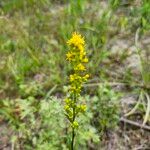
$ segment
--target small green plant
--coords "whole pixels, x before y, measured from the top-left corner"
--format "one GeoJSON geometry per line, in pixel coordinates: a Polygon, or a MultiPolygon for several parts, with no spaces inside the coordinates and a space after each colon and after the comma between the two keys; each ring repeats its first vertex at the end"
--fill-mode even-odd
{"type": "Polygon", "coordinates": [[[148,0],[143,0],[142,5],[140,9],[141,17],[141,26],[143,31],[146,32],[144,31],[149,31],[150,27],[150,2],[149,4],[148,0]]]}
{"type": "Polygon", "coordinates": [[[97,96],[94,96],[92,99],[92,108],[91,108],[94,113],[95,111],[95,116],[93,120],[94,124],[96,125],[99,130],[99,131],[101,134],[101,138],[103,137],[103,133],[104,135],[108,130],[112,130],[116,128],[119,120],[119,115],[120,111],[119,106],[119,102],[118,100],[121,95],[113,90],[111,88],[108,84],[100,84],[98,89],[97,92],[97,96]]]}
{"type": "MultiPolygon", "coordinates": [[[[39,150],[47,150],[51,149],[58,150],[67,150],[69,136],[67,135],[68,131],[64,123],[65,117],[63,113],[61,113],[63,110],[62,100],[55,97],[51,97],[43,99],[39,101],[31,96],[25,99],[8,99],[0,100],[0,123],[3,119],[3,121],[8,122],[8,130],[12,130],[13,132],[9,139],[9,141],[14,149],[21,149],[30,150],[34,149],[39,150]]],[[[85,150],[89,147],[88,143],[92,140],[92,144],[96,145],[99,141],[99,136],[98,136],[96,128],[90,125],[90,122],[93,117],[93,115],[90,109],[90,105],[88,105],[90,101],[90,97],[82,97],[82,99],[86,99],[87,105],[87,110],[86,115],[82,115],[80,118],[80,122],[83,128],[78,129],[78,135],[76,139],[76,149],[80,149],[85,150]]],[[[6,130],[2,131],[6,134],[6,130]]]]}
{"type": "Polygon", "coordinates": [[[110,6],[113,10],[115,10],[119,7],[120,1],[121,0],[109,0],[110,6]]]}
{"type": "Polygon", "coordinates": [[[72,36],[72,37],[67,43],[70,47],[70,49],[66,55],[67,58],[66,58],[70,63],[72,68],[72,72],[74,72],[70,75],[69,80],[70,84],[69,93],[66,100],[65,101],[65,114],[71,125],[72,131],[71,145],[70,148],[72,150],[74,149],[74,141],[76,133],[75,134],[77,127],[78,129],[77,115],[78,117],[79,113],[84,113],[86,109],[86,105],[84,104],[80,104],[79,97],[80,97],[81,89],[83,85],[83,84],[89,77],[89,75],[84,73],[86,70],[86,68],[84,64],[88,62],[88,58],[86,56],[85,47],[85,43],[84,39],[81,35],[77,33],[73,33],[72,36]]]}

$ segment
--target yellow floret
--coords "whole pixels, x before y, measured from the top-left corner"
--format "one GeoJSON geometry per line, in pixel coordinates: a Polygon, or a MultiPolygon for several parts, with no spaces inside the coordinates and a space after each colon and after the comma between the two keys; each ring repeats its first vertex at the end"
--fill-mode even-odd
{"type": "Polygon", "coordinates": [[[72,52],[68,52],[66,55],[66,59],[70,61],[73,59],[73,53],[72,52]]]}
{"type": "Polygon", "coordinates": [[[67,111],[71,110],[69,109],[71,108],[67,105],[65,105],[64,109],[67,111]]]}
{"type": "Polygon", "coordinates": [[[80,47],[82,44],[82,47],[85,43],[84,38],[79,34],[75,32],[72,34],[72,38],[70,40],[69,39],[67,43],[69,46],[72,45],[76,47],[80,47]]]}
{"type": "Polygon", "coordinates": [[[82,61],[86,54],[86,52],[84,51],[80,51],[80,55],[79,56],[81,61],[82,61]]]}
{"type": "Polygon", "coordinates": [[[84,58],[82,61],[82,62],[87,63],[88,62],[88,58],[84,58]]]}
{"type": "Polygon", "coordinates": [[[77,74],[72,74],[74,75],[70,75],[70,82],[72,82],[76,80],[77,78],[77,74]]]}
{"type": "Polygon", "coordinates": [[[71,101],[72,103],[71,99],[67,98],[66,100],[65,98],[66,106],[65,108],[68,108],[69,105],[70,107],[71,101]]]}
{"type": "Polygon", "coordinates": [[[87,79],[90,77],[89,73],[88,75],[87,73],[84,77],[87,79]]]}
{"type": "Polygon", "coordinates": [[[75,70],[80,71],[85,71],[86,69],[84,65],[80,63],[81,64],[78,64],[75,68],[75,70]]]}
{"type": "Polygon", "coordinates": [[[84,49],[83,45],[78,45],[78,48],[81,53],[82,51],[83,53],[84,49]]]}
{"type": "Polygon", "coordinates": [[[72,124],[73,129],[74,128],[78,128],[79,125],[77,121],[74,121],[72,124]]]}
{"type": "Polygon", "coordinates": [[[70,79],[69,77],[70,82],[75,82],[73,81],[79,82],[81,82],[79,81],[83,78],[82,77],[76,74],[74,74],[70,75],[70,79]]]}
{"type": "Polygon", "coordinates": [[[85,106],[87,105],[81,105],[80,107],[80,111],[83,112],[85,112],[87,107],[85,106]]]}

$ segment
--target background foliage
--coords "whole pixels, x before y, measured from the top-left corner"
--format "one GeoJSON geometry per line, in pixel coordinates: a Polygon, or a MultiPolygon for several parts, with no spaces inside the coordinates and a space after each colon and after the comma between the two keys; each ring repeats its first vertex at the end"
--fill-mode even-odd
{"type": "MultiPolygon", "coordinates": [[[[68,79],[67,77],[70,72],[70,68],[65,59],[65,54],[67,50],[66,41],[71,35],[72,31],[78,31],[84,35],[87,44],[86,47],[89,59],[88,70],[91,74],[91,79],[84,89],[82,98],[86,101],[88,108],[86,114],[81,118],[82,125],[78,132],[78,137],[76,140],[76,149],[96,149],[101,145],[106,145],[102,142],[109,137],[108,132],[114,132],[119,124],[119,118],[124,112],[121,111],[121,97],[129,93],[133,94],[137,97],[143,93],[143,97],[135,112],[140,112],[145,123],[149,124],[150,119],[149,116],[150,67],[149,40],[150,18],[150,4],[149,0],[134,0],[130,1],[116,0],[100,1],[102,0],[58,0],[28,0],[24,1],[20,0],[1,0],[0,3],[0,123],[8,126],[9,131],[2,131],[7,134],[11,131],[10,138],[7,142],[9,146],[14,147],[14,149],[41,149],[45,150],[50,149],[67,149],[69,141],[68,129],[66,125],[67,123],[63,114],[63,98],[67,89],[68,79]],[[130,45],[130,47],[117,47],[117,43],[120,39],[127,40],[122,45],[130,45]],[[125,86],[117,88],[113,85],[121,85],[125,86]],[[133,66],[128,62],[134,62],[133,66]],[[135,59],[131,56],[136,56],[135,59]]],[[[138,100],[130,105],[126,111],[132,110],[136,104],[138,100]]],[[[5,137],[0,132],[0,138],[5,137]]]]}

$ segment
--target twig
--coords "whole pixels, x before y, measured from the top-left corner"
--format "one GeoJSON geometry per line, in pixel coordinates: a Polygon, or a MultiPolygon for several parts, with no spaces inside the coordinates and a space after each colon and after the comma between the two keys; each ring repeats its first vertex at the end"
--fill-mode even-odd
{"type": "Polygon", "coordinates": [[[120,120],[120,122],[124,122],[128,124],[130,124],[143,129],[150,131],[150,126],[140,124],[134,121],[129,120],[125,118],[121,117],[120,120]]]}
{"type": "MultiPolygon", "coordinates": [[[[88,87],[98,86],[104,84],[106,84],[104,83],[90,83],[86,84],[83,86],[88,87]]],[[[112,86],[125,85],[125,83],[121,83],[113,82],[107,82],[107,84],[111,85],[112,86]]]]}
{"type": "Polygon", "coordinates": [[[147,86],[140,84],[134,84],[122,82],[109,82],[103,83],[104,82],[100,83],[90,83],[83,85],[86,87],[91,87],[98,86],[103,84],[107,84],[111,86],[119,86],[117,85],[124,86],[137,87],[143,88],[150,89],[150,87],[149,86],[145,87],[147,86]]]}

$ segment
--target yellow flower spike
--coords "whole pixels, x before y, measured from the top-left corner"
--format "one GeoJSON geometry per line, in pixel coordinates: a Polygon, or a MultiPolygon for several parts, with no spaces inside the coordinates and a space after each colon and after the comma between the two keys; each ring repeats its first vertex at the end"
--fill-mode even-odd
{"type": "Polygon", "coordinates": [[[71,149],[73,149],[74,141],[74,137],[76,130],[77,129],[79,125],[76,118],[77,118],[79,112],[82,113],[86,111],[86,105],[78,105],[80,104],[79,100],[82,87],[83,87],[83,83],[86,82],[89,77],[89,75],[85,73],[86,69],[85,64],[86,63],[88,62],[88,58],[86,57],[85,44],[84,38],[79,34],[75,32],[72,35],[71,39],[68,40],[67,43],[69,47],[69,50],[67,54],[66,53],[66,58],[70,63],[70,65],[72,68],[73,73],[69,76],[69,81],[70,85],[69,90],[68,97],[65,101],[66,106],[64,107],[65,111],[65,114],[67,118],[71,124],[72,130],[72,138],[71,149]]]}

